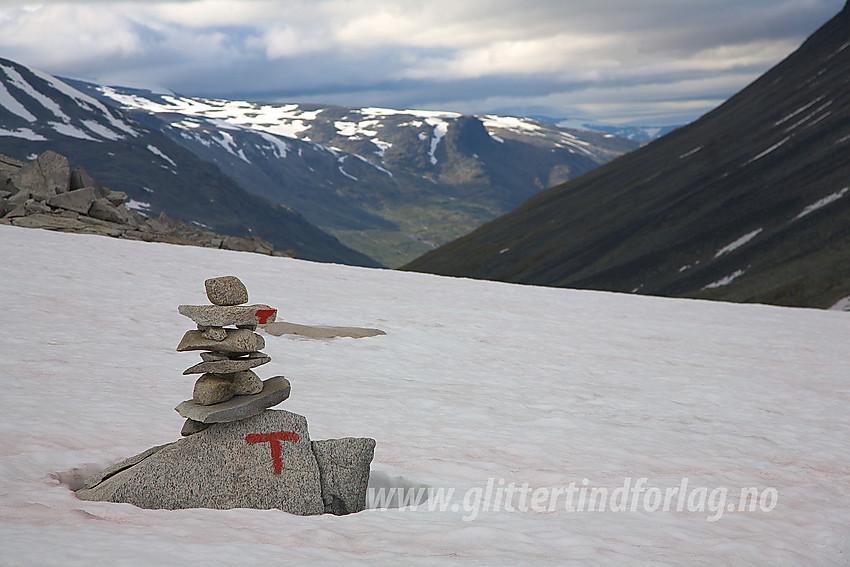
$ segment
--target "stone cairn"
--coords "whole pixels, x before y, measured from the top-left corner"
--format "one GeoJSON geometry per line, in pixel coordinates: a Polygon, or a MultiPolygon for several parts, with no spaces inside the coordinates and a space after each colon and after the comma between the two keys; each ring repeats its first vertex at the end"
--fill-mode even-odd
{"type": "Polygon", "coordinates": [[[91,475],[75,493],[80,500],[130,503],[145,509],[233,508],[278,509],[298,515],[348,514],[364,510],[375,439],[351,437],[313,441],[310,437],[306,417],[283,410],[268,409],[288,398],[291,384],[281,375],[262,381],[251,369],[271,361],[261,350],[265,340],[254,332],[258,326],[274,322],[276,310],[266,305],[246,305],[249,297],[243,283],[234,276],[211,278],[204,283],[211,305],[181,305],[177,310],[197,323],[199,329],[186,332],[177,351],[201,350],[202,361],[186,370],[184,375],[199,374],[191,400],[186,400],[174,408],[186,419],[180,440],[151,448],[91,475]]]}
{"type": "Polygon", "coordinates": [[[181,416],[187,418],[180,434],[187,436],[200,432],[212,424],[237,421],[256,415],[288,398],[290,391],[290,382],[281,375],[262,381],[252,369],[269,362],[271,358],[260,351],[265,345],[263,337],[254,332],[258,325],[274,322],[278,310],[263,304],[248,305],[248,292],[243,283],[236,276],[224,276],[205,280],[206,294],[212,305],[179,305],[178,312],[197,323],[197,330],[186,331],[176,351],[201,351],[201,362],[185,370],[184,375],[201,374],[194,386],[192,399],[184,401],[175,408],[181,416]]]}

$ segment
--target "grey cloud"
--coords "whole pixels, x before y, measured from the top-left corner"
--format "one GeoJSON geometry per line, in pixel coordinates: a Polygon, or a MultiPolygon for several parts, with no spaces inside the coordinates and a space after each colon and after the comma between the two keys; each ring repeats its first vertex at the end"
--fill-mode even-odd
{"type": "Polygon", "coordinates": [[[262,0],[231,5],[245,7],[237,25],[229,25],[223,14],[208,13],[191,22],[178,19],[203,4],[196,2],[45,2],[37,15],[23,10],[24,3],[0,0],[0,55],[61,75],[110,83],[167,88],[188,95],[378,106],[436,108],[466,112],[546,113],[561,117],[590,112],[598,119],[628,117],[630,103],[636,120],[648,116],[670,123],[690,120],[736,91],[790,51],[843,6],[845,0],[707,0],[700,2],[671,2],[667,0],[527,0],[483,0],[422,2],[407,0],[288,1],[262,0]],[[113,35],[80,42],[78,29],[113,35]],[[268,45],[283,28],[293,33],[274,49],[268,45]],[[53,29],[60,16],[71,19],[68,32],[53,29]],[[399,30],[382,28],[378,23],[399,24],[399,30]]]}

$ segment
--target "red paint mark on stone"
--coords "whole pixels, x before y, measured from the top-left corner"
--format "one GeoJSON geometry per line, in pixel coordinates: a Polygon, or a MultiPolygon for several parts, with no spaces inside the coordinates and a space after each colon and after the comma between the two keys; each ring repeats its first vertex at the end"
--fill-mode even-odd
{"type": "Polygon", "coordinates": [[[258,318],[259,324],[266,324],[269,318],[275,315],[277,310],[275,309],[260,309],[256,311],[255,316],[258,318]]]}
{"type": "Polygon", "coordinates": [[[297,442],[299,438],[298,434],[293,431],[283,431],[263,434],[250,434],[246,435],[246,442],[250,444],[266,443],[270,443],[271,452],[274,468],[274,474],[278,475],[282,473],[281,445],[281,441],[286,441],[297,442]]]}

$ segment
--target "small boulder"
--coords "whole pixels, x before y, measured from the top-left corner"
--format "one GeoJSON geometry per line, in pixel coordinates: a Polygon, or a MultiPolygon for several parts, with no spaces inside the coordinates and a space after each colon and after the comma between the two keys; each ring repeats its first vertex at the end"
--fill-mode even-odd
{"type": "Polygon", "coordinates": [[[196,421],[191,419],[187,419],[181,429],[181,435],[185,437],[192,435],[201,431],[211,426],[211,424],[204,423],[196,421]]]}
{"type": "Polygon", "coordinates": [[[178,346],[177,351],[203,350],[229,354],[245,354],[261,350],[266,345],[263,337],[247,329],[224,329],[227,335],[225,339],[220,341],[212,340],[204,337],[202,331],[187,331],[178,346]]]}
{"type": "Polygon", "coordinates": [[[200,355],[203,361],[208,362],[212,361],[216,361],[229,360],[228,356],[220,353],[208,352],[202,352],[200,355]]]}
{"type": "Polygon", "coordinates": [[[233,397],[229,400],[213,405],[205,406],[197,403],[193,400],[187,400],[179,404],[175,409],[182,417],[206,423],[218,423],[236,421],[258,414],[280,403],[289,397],[291,390],[291,386],[288,380],[282,376],[277,376],[263,381],[263,391],[258,394],[233,397]]]}
{"type": "MultiPolygon", "coordinates": [[[[96,199],[92,204],[88,212],[89,216],[105,221],[122,224],[130,224],[130,217],[127,211],[122,207],[115,207],[108,199],[100,197],[96,199]]],[[[96,194],[98,190],[94,189],[96,194]]]]}
{"type": "Polygon", "coordinates": [[[235,395],[251,395],[260,393],[263,389],[263,381],[253,371],[247,370],[238,372],[232,374],[231,378],[235,395]]]}
{"type": "Polygon", "coordinates": [[[12,204],[7,208],[11,209],[5,214],[5,218],[10,218],[26,217],[28,213],[27,214],[26,207],[26,202],[16,205],[12,204]]]}
{"type": "Polygon", "coordinates": [[[67,158],[49,150],[39,155],[37,159],[26,164],[17,171],[11,175],[10,181],[21,190],[31,192],[36,200],[44,200],[55,194],[67,192],[70,186],[70,168],[67,158]]]}
{"type": "Polygon", "coordinates": [[[113,206],[118,207],[122,207],[128,198],[127,193],[122,191],[108,191],[105,197],[113,206]]]}
{"type": "Polygon", "coordinates": [[[198,329],[201,333],[204,338],[216,341],[222,341],[227,338],[227,334],[224,328],[217,326],[208,326],[198,325],[198,329]]]}
{"type": "Polygon", "coordinates": [[[51,212],[50,208],[42,202],[31,199],[25,202],[25,211],[27,215],[38,214],[46,214],[51,212]]]}
{"type": "Polygon", "coordinates": [[[70,183],[69,190],[74,190],[89,187],[93,187],[98,198],[103,198],[109,193],[108,189],[104,188],[100,183],[90,176],[82,166],[76,166],[71,172],[70,183]]]}
{"type": "Polygon", "coordinates": [[[326,513],[341,515],[359,512],[365,509],[371,462],[374,456],[375,440],[370,438],[344,438],[318,441],[313,441],[313,449],[321,475],[322,493],[326,513]]]}
{"type": "Polygon", "coordinates": [[[122,502],[149,509],[176,509],[199,508],[228,509],[236,508],[277,509],[300,515],[316,515],[324,512],[319,472],[313,452],[305,417],[285,411],[267,411],[234,423],[216,424],[155,451],[133,465],[107,477],[99,474],[75,495],[82,500],[122,502]]]}
{"type": "Polygon", "coordinates": [[[222,277],[212,278],[205,280],[205,288],[208,299],[215,305],[224,306],[233,306],[242,304],[248,302],[248,293],[244,284],[236,276],[224,276],[222,277]]]}
{"type": "Polygon", "coordinates": [[[224,306],[212,305],[181,305],[177,307],[179,313],[193,320],[196,324],[206,326],[217,326],[221,327],[235,325],[241,328],[249,328],[258,324],[267,324],[276,320],[277,310],[263,304],[253,305],[224,306]]]}
{"type": "Polygon", "coordinates": [[[193,393],[193,401],[198,404],[206,406],[223,402],[233,398],[235,394],[233,381],[227,377],[220,375],[207,373],[201,376],[195,383],[193,393]]]}
{"type": "Polygon", "coordinates": [[[207,373],[230,374],[248,370],[270,362],[272,358],[262,353],[257,352],[255,353],[249,353],[249,356],[244,358],[241,357],[232,359],[226,356],[222,359],[214,360],[207,360],[212,353],[200,353],[203,361],[185,370],[183,373],[185,375],[207,373]],[[252,355],[261,355],[259,356],[250,356],[252,355]]]}
{"type": "Polygon", "coordinates": [[[49,206],[73,211],[82,214],[87,214],[90,208],[96,199],[95,191],[92,187],[88,187],[55,195],[48,198],[46,202],[49,206]]]}

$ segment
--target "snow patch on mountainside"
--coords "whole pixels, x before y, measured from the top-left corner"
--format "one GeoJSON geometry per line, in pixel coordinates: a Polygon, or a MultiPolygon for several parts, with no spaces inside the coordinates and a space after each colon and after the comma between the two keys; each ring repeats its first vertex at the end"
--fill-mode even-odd
{"type": "Polygon", "coordinates": [[[439,144],[442,139],[446,134],[448,130],[448,123],[444,120],[434,117],[430,117],[425,120],[426,123],[434,128],[430,144],[429,157],[432,164],[437,164],[438,160],[436,156],[436,151],[439,144]]]}
{"type": "Polygon", "coordinates": [[[135,108],[155,113],[163,113],[174,112],[186,115],[220,120],[232,125],[292,138],[310,129],[309,122],[315,119],[321,110],[310,111],[301,110],[297,104],[272,105],[268,104],[257,104],[245,101],[231,101],[166,95],[158,97],[158,102],[138,95],[121,93],[110,87],[97,87],[101,93],[127,108],[135,108]]]}
{"type": "Polygon", "coordinates": [[[79,139],[98,142],[99,140],[93,137],[81,129],[69,123],[62,123],[51,121],[47,123],[56,132],[62,135],[79,139]]]}
{"type": "Polygon", "coordinates": [[[0,136],[6,136],[30,140],[33,141],[45,141],[48,139],[28,128],[19,128],[15,130],[11,130],[0,128],[0,136]]]}
{"type": "MultiPolygon", "coordinates": [[[[37,120],[36,116],[29,112],[26,107],[17,100],[7,89],[3,83],[0,83],[0,106],[31,123],[37,120]]],[[[5,71],[6,67],[2,67],[5,71]]]]}
{"type": "MultiPolygon", "coordinates": [[[[73,124],[74,120],[69,114],[72,108],[64,109],[58,101],[31,85],[16,68],[5,65],[0,66],[7,78],[7,84],[19,90],[53,115],[59,121],[47,121],[47,125],[61,135],[93,141],[109,140],[113,141],[123,139],[126,134],[137,136],[137,132],[127,123],[112,115],[105,105],[51,76],[34,69],[28,69],[33,75],[46,82],[51,90],[71,99],[75,105],[90,117],[81,119],[77,123],[85,127],[88,132],[73,124]],[[125,133],[120,135],[115,129],[125,133]],[[93,134],[99,138],[93,138],[90,134],[93,134]]],[[[14,97],[5,85],[0,84],[0,104],[15,114],[32,123],[36,123],[36,116],[31,113],[22,101],[14,97]]],[[[19,129],[17,137],[26,137],[19,129]]]]}
{"type": "Polygon", "coordinates": [[[65,123],[69,123],[71,120],[69,116],[63,112],[59,104],[47,96],[37,90],[24,80],[24,79],[16,69],[0,65],[8,77],[12,85],[18,88],[65,123]]]}
{"type": "Polygon", "coordinates": [[[512,117],[493,115],[487,115],[482,118],[482,122],[486,128],[495,128],[508,130],[521,133],[532,133],[539,132],[542,128],[537,124],[530,120],[516,117],[512,117]]]}
{"type": "Polygon", "coordinates": [[[727,285],[731,283],[736,279],[744,274],[746,270],[739,269],[734,272],[714,282],[708,284],[701,289],[705,290],[717,288],[727,285]]]}
{"type": "Polygon", "coordinates": [[[787,136],[781,140],[755,156],[746,162],[745,165],[749,165],[758,160],[761,159],[779,148],[790,140],[792,136],[787,136]]]}
{"type": "Polygon", "coordinates": [[[763,230],[763,228],[759,228],[740,237],[734,241],[718,250],[714,257],[716,259],[723,255],[728,253],[744,245],[760,234],[763,230]]]}
{"type": "Polygon", "coordinates": [[[177,167],[177,164],[168,156],[155,146],[148,144],[147,148],[150,152],[171,164],[172,166],[177,167]]]}
{"type": "Polygon", "coordinates": [[[804,208],[792,221],[796,221],[809,214],[838,200],[845,196],[850,191],[850,187],[846,187],[842,189],[824,197],[804,208]]]}

